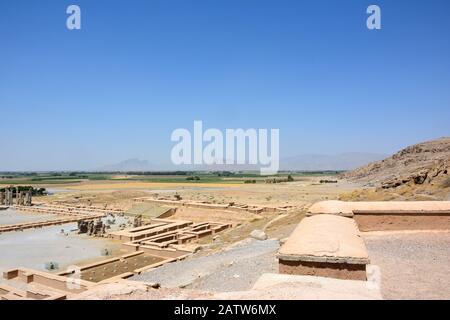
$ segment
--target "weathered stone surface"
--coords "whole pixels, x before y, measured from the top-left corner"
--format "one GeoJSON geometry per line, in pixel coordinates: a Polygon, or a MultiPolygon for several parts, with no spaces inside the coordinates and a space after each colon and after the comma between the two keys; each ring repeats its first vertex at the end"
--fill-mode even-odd
{"type": "Polygon", "coordinates": [[[268,236],[267,235],[264,231],[260,230],[253,230],[250,235],[252,238],[263,241],[263,240],[267,240],[268,236]]]}
{"type": "Polygon", "coordinates": [[[279,250],[278,256],[279,260],[314,262],[361,264],[369,264],[369,259],[368,254],[364,243],[354,220],[349,218],[342,217],[335,215],[324,214],[310,217],[303,219],[291,235],[286,243],[279,250]]]}
{"type": "Polygon", "coordinates": [[[311,206],[308,211],[308,215],[327,214],[331,214],[343,216],[352,217],[355,212],[363,212],[376,214],[379,213],[399,212],[410,213],[433,214],[440,211],[445,212],[450,211],[450,201],[363,201],[349,202],[333,200],[327,201],[320,201],[311,206]]]}

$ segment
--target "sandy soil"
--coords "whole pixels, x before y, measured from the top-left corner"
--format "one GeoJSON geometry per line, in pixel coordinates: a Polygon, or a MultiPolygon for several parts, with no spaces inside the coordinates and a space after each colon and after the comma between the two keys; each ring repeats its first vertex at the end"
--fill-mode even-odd
{"type": "Polygon", "coordinates": [[[450,215],[427,215],[429,216],[421,215],[410,215],[406,216],[398,215],[355,215],[354,218],[358,225],[360,231],[372,231],[395,230],[450,230],[450,215]]]}
{"type": "Polygon", "coordinates": [[[185,190],[178,193],[185,199],[197,201],[205,201],[219,203],[227,203],[231,202],[242,203],[265,206],[304,206],[320,200],[337,199],[340,193],[347,192],[354,189],[356,185],[341,182],[336,184],[320,184],[319,180],[324,178],[309,177],[302,181],[297,181],[288,183],[272,184],[260,184],[244,186],[240,188],[232,188],[221,190],[185,190]]]}

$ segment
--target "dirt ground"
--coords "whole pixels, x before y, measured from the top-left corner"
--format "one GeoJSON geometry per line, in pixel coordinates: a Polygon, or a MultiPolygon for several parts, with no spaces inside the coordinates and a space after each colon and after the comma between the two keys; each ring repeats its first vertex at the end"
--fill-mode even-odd
{"type": "MultiPolygon", "coordinates": [[[[172,263],[142,274],[134,279],[162,283],[171,286],[180,286],[191,289],[219,292],[229,292],[239,290],[248,290],[262,273],[278,273],[278,264],[275,256],[282,239],[288,237],[304,216],[307,208],[316,201],[338,199],[352,194],[360,186],[341,181],[335,184],[322,184],[318,181],[324,177],[306,177],[300,181],[276,184],[237,185],[225,184],[218,186],[208,184],[191,186],[186,184],[166,183],[109,182],[87,183],[83,185],[67,186],[52,196],[36,198],[37,202],[59,202],[88,205],[128,210],[134,205],[134,198],[157,194],[170,197],[178,193],[184,200],[205,201],[212,203],[227,203],[231,202],[267,206],[292,206],[294,209],[288,213],[260,215],[249,213],[187,208],[181,208],[170,218],[175,219],[191,220],[195,222],[212,221],[232,223],[236,226],[213,237],[206,237],[200,240],[201,250],[192,257],[180,262],[172,263]],[[249,239],[250,233],[257,228],[267,232],[269,240],[259,241],[249,239]]],[[[372,265],[381,269],[381,288],[384,299],[450,299],[450,233],[412,233],[408,234],[387,232],[381,236],[370,233],[363,233],[372,265]]],[[[90,252],[82,259],[98,259],[99,251],[107,244],[99,241],[99,245],[89,250],[83,248],[81,253],[90,252]]],[[[33,266],[41,270],[44,263],[58,257],[45,255],[33,266]]],[[[14,255],[9,255],[8,260],[8,267],[13,267],[20,263],[14,255]]],[[[57,237],[67,239],[53,231],[49,244],[57,237]]],[[[71,245],[64,244],[65,251],[71,245]]]]}
{"type": "Polygon", "coordinates": [[[288,183],[272,184],[241,185],[241,188],[226,188],[222,190],[185,190],[178,192],[186,199],[197,201],[206,201],[216,203],[227,203],[231,202],[242,203],[265,206],[292,206],[301,207],[316,201],[325,200],[337,199],[341,193],[351,191],[358,186],[344,181],[334,184],[319,184],[319,180],[326,178],[308,177],[301,181],[297,181],[288,183]]]}
{"type": "MultiPolygon", "coordinates": [[[[190,220],[195,222],[210,221],[233,223],[236,227],[220,233],[215,242],[210,236],[200,242],[214,252],[247,238],[254,229],[263,229],[270,237],[281,239],[288,236],[303,217],[307,206],[315,201],[323,199],[336,199],[342,191],[352,190],[353,186],[342,182],[335,184],[320,184],[319,180],[324,177],[306,177],[300,181],[276,184],[237,185],[225,184],[219,186],[208,184],[190,186],[185,183],[180,184],[172,183],[163,184],[159,183],[121,182],[114,183],[110,181],[61,186],[53,190],[53,195],[42,197],[35,197],[33,202],[58,202],[76,205],[89,205],[127,210],[134,206],[133,198],[149,196],[156,193],[166,196],[172,196],[176,193],[180,194],[185,200],[206,201],[214,203],[225,203],[232,202],[259,205],[282,206],[295,206],[296,210],[288,214],[270,214],[258,215],[250,213],[182,208],[171,218],[190,220]]],[[[76,245],[78,251],[72,251],[74,245],[80,237],[66,237],[60,234],[60,229],[73,229],[76,225],[31,230],[21,233],[12,233],[2,236],[3,242],[13,243],[14,251],[4,246],[0,251],[5,258],[0,261],[7,263],[1,268],[8,268],[21,266],[43,270],[44,264],[49,261],[57,261],[61,268],[71,264],[92,262],[100,260],[100,249],[111,245],[110,241],[105,239],[83,239],[86,243],[76,245]],[[20,246],[40,248],[30,255],[29,250],[19,249],[20,246]],[[35,246],[25,241],[31,241],[38,238],[40,244],[35,246]]],[[[114,245],[114,255],[120,253],[114,245]]],[[[266,257],[265,261],[274,259],[266,257]]]]}
{"type": "Polygon", "coordinates": [[[184,200],[205,201],[212,203],[227,203],[231,202],[267,206],[292,206],[301,207],[320,200],[337,199],[341,193],[354,191],[358,185],[343,181],[333,184],[320,183],[319,181],[328,177],[318,177],[310,176],[294,182],[274,184],[223,184],[167,183],[121,182],[114,183],[110,181],[86,182],[79,184],[61,186],[59,191],[51,196],[36,198],[36,201],[59,201],[98,205],[109,205],[107,207],[128,209],[132,206],[132,198],[148,196],[152,194],[163,195],[169,197],[179,193],[184,200]]]}
{"type": "Polygon", "coordinates": [[[355,215],[354,218],[358,225],[360,231],[396,230],[439,230],[446,229],[450,230],[450,215],[408,215],[367,215],[355,215]]]}
{"type": "MultiPolygon", "coordinates": [[[[156,194],[171,197],[176,194],[180,195],[184,200],[201,201],[212,203],[244,203],[250,205],[275,206],[291,206],[295,208],[287,215],[270,214],[258,215],[250,213],[234,212],[219,210],[212,210],[185,208],[179,208],[171,219],[189,220],[194,222],[213,221],[228,223],[239,226],[221,234],[226,245],[246,238],[253,229],[264,229],[270,237],[283,238],[288,236],[303,217],[307,207],[318,200],[337,199],[342,192],[350,192],[358,186],[342,181],[333,184],[319,183],[325,177],[309,176],[290,183],[268,184],[222,184],[218,187],[213,184],[199,184],[173,183],[112,182],[108,181],[88,182],[76,185],[60,187],[60,191],[50,196],[37,198],[36,201],[53,202],[88,205],[129,210],[134,204],[133,198],[146,197],[156,194]]],[[[207,238],[203,240],[210,242],[212,238],[207,238]]]]}
{"type": "Polygon", "coordinates": [[[384,299],[450,299],[450,232],[429,232],[425,233],[397,233],[377,235],[363,235],[371,260],[371,264],[379,267],[381,274],[381,290],[384,299]]]}
{"type": "Polygon", "coordinates": [[[136,269],[140,268],[162,261],[163,259],[157,257],[143,254],[145,255],[141,255],[121,260],[111,263],[105,264],[87,269],[81,272],[81,279],[82,279],[94,282],[98,282],[127,272],[131,272],[136,269]]]}

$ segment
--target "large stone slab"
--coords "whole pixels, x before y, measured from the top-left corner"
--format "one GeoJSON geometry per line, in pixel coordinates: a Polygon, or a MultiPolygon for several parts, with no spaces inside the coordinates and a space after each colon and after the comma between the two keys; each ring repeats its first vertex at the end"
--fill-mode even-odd
{"type": "Polygon", "coordinates": [[[278,256],[280,268],[280,273],[303,275],[313,275],[345,279],[366,280],[366,266],[370,261],[365,245],[355,222],[353,219],[332,215],[324,214],[305,218],[300,223],[283,246],[279,249],[278,256]]]}

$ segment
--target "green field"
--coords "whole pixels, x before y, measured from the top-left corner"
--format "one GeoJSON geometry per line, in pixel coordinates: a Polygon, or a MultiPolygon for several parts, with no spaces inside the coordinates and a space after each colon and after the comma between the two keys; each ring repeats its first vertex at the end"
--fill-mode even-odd
{"type": "MultiPolygon", "coordinates": [[[[228,183],[232,184],[249,182],[255,180],[256,183],[263,183],[267,177],[262,176],[257,172],[154,172],[128,172],[124,173],[114,172],[101,173],[95,172],[65,172],[17,173],[5,172],[0,174],[0,185],[43,185],[66,184],[75,184],[92,181],[132,181],[162,183],[197,183],[201,184],[210,183],[228,183]]],[[[336,171],[320,171],[316,172],[282,172],[269,178],[284,178],[290,175],[296,180],[300,180],[305,177],[312,176],[325,176],[336,175],[340,173],[336,171]]]]}

